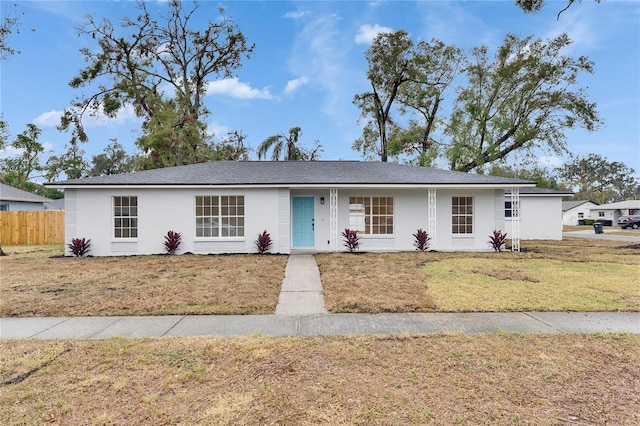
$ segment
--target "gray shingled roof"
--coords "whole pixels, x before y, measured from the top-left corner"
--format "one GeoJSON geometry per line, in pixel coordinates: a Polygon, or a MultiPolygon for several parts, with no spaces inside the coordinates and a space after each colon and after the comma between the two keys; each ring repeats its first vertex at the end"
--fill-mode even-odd
{"type": "Polygon", "coordinates": [[[218,161],[205,163],[165,168],[132,173],[69,180],[50,184],[61,187],[97,186],[162,185],[174,186],[185,185],[260,185],[269,186],[317,184],[336,185],[358,184],[365,185],[418,185],[433,184],[456,185],[530,185],[534,182],[524,180],[466,173],[392,163],[348,161],[319,161],[305,162],[283,161],[279,162],[263,161],[218,161]]]}
{"type": "MultiPolygon", "coordinates": [[[[520,189],[519,193],[522,195],[541,195],[541,196],[545,195],[566,196],[574,195],[575,194],[571,191],[543,188],[533,187],[531,188],[526,188],[520,189]]],[[[510,191],[506,191],[507,194],[510,194],[510,191]]]]}
{"type": "Polygon", "coordinates": [[[563,201],[562,203],[562,207],[563,211],[569,210],[581,205],[587,203],[591,202],[597,205],[599,205],[600,204],[590,200],[573,200],[571,201],[563,201]]]}
{"type": "Polygon", "coordinates": [[[4,201],[29,202],[39,203],[52,202],[52,200],[48,198],[19,189],[5,184],[0,183],[0,200],[4,201]]]}

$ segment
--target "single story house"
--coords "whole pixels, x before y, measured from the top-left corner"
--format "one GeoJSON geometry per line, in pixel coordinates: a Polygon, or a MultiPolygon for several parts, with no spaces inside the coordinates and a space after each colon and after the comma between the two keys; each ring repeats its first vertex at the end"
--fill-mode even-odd
{"type": "Polygon", "coordinates": [[[532,187],[526,187],[519,190],[519,220],[515,221],[509,190],[506,194],[505,205],[505,229],[509,237],[517,232],[521,239],[532,240],[562,240],[563,223],[562,198],[568,196],[572,196],[573,192],[569,191],[532,187]],[[519,230],[514,229],[519,226],[519,230]]]}
{"type": "MultiPolygon", "coordinates": [[[[360,251],[393,251],[414,250],[414,233],[421,227],[431,236],[430,249],[442,251],[489,250],[488,238],[492,231],[505,229],[505,191],[509,191],[509,197],[515,212],[512,220],[519,218],[520,189],[535,187],[535,182],[517,179],[480,175],[391,163],[348,161],[275,162],[263,161],[218,161],[124,174],[68,180],[48,184],[65,192],[65,238],[90,238],[92,243],[91,254],[98,256],[149,254],[162,253],[164,237],[170,229],[182,235],[181,253],[251,253],[256,251],[254,242],[258,234],[266,230],[273,240],[271,252],[288,253],[299,251],[327,252],[344,250],[341,232],[346,228],[357,230],[362,237],[360,251]]],[[[520,239],[518,233],[512,231],[513,249],[519,251],[520,239]]]]}
{"type": "Polygon", "coordinates": [[[627,200],[618,202],[600,205],[592,209],[591,209],[589,217],[597,221],[605,222],[608,224],[616,225],[620,217],[640,214],[640,200],[627,200]]]}
{"type": "Polygon", "coordinates": [[[584,224],[584,219],[590,219],[590,211],[600,205],[599,204],[590,200],[579,200],[573,201],[562,201],[562,221],[563,225],[575,226],[584,224]]]}
{"type": "Polygon", "coordinates": [[[45,203],[51,203],[53,200],[5,184],[0,183],[0,211],[34,211],[43,210],[46,208],[45,203]]]}

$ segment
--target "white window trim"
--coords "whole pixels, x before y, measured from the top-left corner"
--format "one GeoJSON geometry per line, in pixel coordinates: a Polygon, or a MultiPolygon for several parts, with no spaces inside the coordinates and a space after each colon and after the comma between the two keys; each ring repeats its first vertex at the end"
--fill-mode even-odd
{"type": "MultiPolygon", "coordinates": [[[[513,208],[512,201],[506,200],[505,201],[505,205],[504,214],[505,212],[504,220],[507,221],[513,221],[514,218],[513,213],[513,208]],[[510,216],[507,216],[506,213],[508,211],[512,212],[510,216]],[[510,207],[508,208],[506,207],[506,203],[510,203],[510,207]]],[[[521,216],[521,209],[518,208],[517,210],[520,214],[521,216]]],[[[474,229],[474,234],[475,232],[475,227],[474,229]]],[[[474,199],[474,203],[475,205],[475,201],[474,199]]],[[[515,216],[516,218],[519,216],[515,216]]],[[[474,211],[475,213],[475,208],[474,211]]]]}
{"type": "MultiPolygon", "coordinates": [[[[393,211],[392,215],[393,221],[393,232],[388,234],[369,234],[362,232],[358,231],[358,235],[363,239],[390,239],[395,238],[396,229],[397,225],[396,218],[396,201],[394,196],[390,195],[372,195],[368,196],[360,195],[357,195],[348,197],[348,206],[350,206],[350,198],[369,198],[371,205],[373,205],[372,200],[374,198],[391,198],[393,203],[393,211]]],[[[351,211],[349,207],[348,212],[349,222],[351,218],[351,211]]],[[[373,218],[373,213],[371,213],[369,218],[373,218]]],[[[373,226],[370,222],[370,227],[373,228],[373,226]]],[[[366,217],[366,213],[364,216],[366,217]]],[[[365,223],[366,225],[366,218],[365,223]]],[[[365,209],[366,212],[366,206],[365,209]]]]}
{"type": "MultiPolygon", "coordinates": [[[[112,242],[127,242],[138,241],[139,236],[140,232],[139,223],[139,207],[140,209],[139,201],[139,197],[136,195],[113,195],[111,198],[112,203],[111,208],[111,234],[112,242]],[[136,216],[125,216],[127,217],[136,219],[136,225],[135,229],[138,236],[134,237],[116,237],[115,214],[115,198],[136,198],[136,210],[137,212],[136,216]]],[[[124,216],[120,216],[120,218],[126,217],[124,216]]]]}
{"type": "MultiPolygon", "coordinates": [[[[193,233],[195,241],[202,242],[214,242],[218,241],[227,242],[239,242],[246,241],[246,198],[244,194],[200,194],[198,195],[194,195],[193,200],[193,233]],[[245,221],[243,226],[244,230],[244,236],[197,236],[197,219],[198,217],[196,213],[197,207],[197,197],[218,197],[219,207],[220,210],[220,197],[243,197],[245,212],[242,216],[245,221]]],[[[221,231],[222,221],[222,217],[221,210],[218,216],[219,221],[218,230],[221,231]]]]}
{"type": "Polygon", "coordinates": [[[475,196],[471,195],[451,195],[451,202],[450,207],[452,211],[453,206],[453,198],[457,197],[458,198],[472,198],[472,212],[471,216],[472,220],[472,233],[453,233],[453,213],[454,212],[450,211],[450,231],[453,238],[475,238],[476,228],[476,221],[475,217],[476,207],[475,196]]]}

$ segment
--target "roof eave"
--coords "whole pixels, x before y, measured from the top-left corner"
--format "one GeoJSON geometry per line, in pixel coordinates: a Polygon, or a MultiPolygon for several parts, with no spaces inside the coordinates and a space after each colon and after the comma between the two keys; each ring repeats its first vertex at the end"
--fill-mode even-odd
{"type": "Polygon", "coordinates": [[[257,183],[237,184],[77,184],[53,183],[44,185],[47,187],[66,189],[156,189],[179,188],[282,188],[300,189],[307,188],[313,189],[328,188],[344,189],[363,188],[381,189],[386,188],[411,189],[420,188],[434,188],[438,189],[457,188],[507,189],[513,189],[527,187],[535,187],[535,183],[414,183],[409,184],[377,183],[318,183],[314,184],[300,183],[284,183],[270,184],[266,183],[262,184],[257,183]]]}

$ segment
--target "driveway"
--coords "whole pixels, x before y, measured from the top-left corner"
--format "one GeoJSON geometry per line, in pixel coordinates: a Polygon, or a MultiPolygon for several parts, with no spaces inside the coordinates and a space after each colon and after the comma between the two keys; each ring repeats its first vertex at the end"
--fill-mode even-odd
{"type": "Polygon", "coordinates": [[[603,234],[596,234],[593,229],[567,232],[563,232],[563,237],[574,237],[592,239],[601,239],[617,241],[628,242],[636,242],[640,243],[640,235],[635,231],[628,230],[629,235],[615,235],[610,232],[615,232],[624,231],[617,227],[603,227],[603,234]]]}

